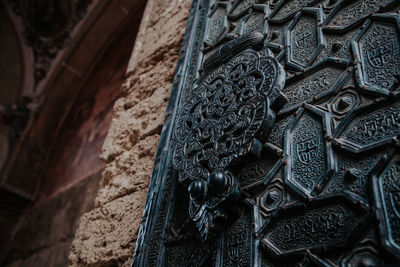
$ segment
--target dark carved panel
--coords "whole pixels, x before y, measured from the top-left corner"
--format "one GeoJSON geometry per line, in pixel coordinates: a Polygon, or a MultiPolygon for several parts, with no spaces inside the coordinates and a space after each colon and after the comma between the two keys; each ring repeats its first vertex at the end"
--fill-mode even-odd
{"type": "Polygon", "coordinates": [[[280,112],[282,113],[295,110],[304,102],[309,102],[313,103],[322,98],[328,96],[337,91],[340,85],[341,85],[348,73],[345,69],[344,65],[330,59],[326,59],[325,61],[304,70],[304,72],[294,75],[287,79],[287,84],[283,91],[289,101],[280,112]]]}
{"type": "Polygon", "coordinates": [[[310,197],[317,194],[319,190],[326,181],[331,175],[334,170],[333,153],[330,144],[324,141],[332,135],[329,115],[322,111],[306,105],[304,109],[299,109],[298,115],[293,119],[291,123],[286,129],[285,140],[286,138],[285,149],[285,153],[287,157],[285,172],[285,181],[292,190],[304,197],[310,197]]]}
{"type": "Polygon", "coordinates": [[[398,2],[390,0],[351,1],[347,0],[262,0],[198,1],[193,3],[162,136],[134,258],[132,266],[380,266],[400,264],[400,96],[399,85],[400,54],[398,2]]]}
{"type": "Polygon", "coordinates": [[[394,255],[398,259],[400,259],[400,178],[400,154],[389,155],[391,154],[385,156],[382,160],[384,163],[384,167],[382,171],[378,171],[373,177],[373,188],[375,200],[375,206],[380,223],[379,227],[380,233],[384,240],[383,244],[386,250],[394,255]],[[389,156],[391,160],[388,160],[389,156]]]}
{"type": "Polygon", "coordinates": [[[354,52],[359,61],[358,65],[357,78],[360,87],[368,92],[379,94],[389,94],[393,88],[400,74],[400,42],[398,37],[400,32],[399,24],[400,20],[398,16],[386,15],[374,15],[371,21],[367,21],[363,26],[364,30],[357,36],[353,45],[354,52]]]}
{"type": "Polygon", "coordinates": [[[382,99],[369,104],[355,108],[349,112],[347,117],[343,119],[342,123],[338,127],[336,134],[338,138],[334,140],[336,144],[353,152],[361,152],[382,147],[386,144],[392,143],[394,137],[400,134],[400,105],[398,101],[389,101],[382,99]]]}
{"type": "Polygon", "coordinates": [[[323,194],[342,193],[347,194],[358,201],[362,201],[367,204],[369,197],[369,188],[368,177],[374,167],[378,162],[383,153],[373,153],[369,155],[365,155],[356,157],[348,155],[342,152],[337,151],[337,167],[336,171],[326,187],[323,194]]]}
{"type": "Polygon", "coordinates": [[[253,262],[252,255],[253,249],[251,248],[253,240],[252,235],[253,228],[252,225],[250,215],[246,214],[236,221],[230,226],[225,230],[221,237],[221,251],[219,256],[217,260],[221,266],[239,266],[243,267],[247,266],[251,266],[252,260],[253,262]]]}
{"type": "Polygon", "coordinates": [[[187,239],[180,239],[182,240],[177,240],[171,243],[166,245],[166,257],[164,265],[172,267],[177,266],[187,267],[194,266],[200,266],[204,264],[208,259],[210,251],[205,245],[204,247],[200,244],[195,241],[187,239]],[[196,254],[192,252],[196,250],[196,254]],[[202,248],[198,249],[199,245],[202,248]]]}
{"type": "Polygon", "coordinates": [[[391,0],[383,0],[379,1],[373,0],[344,0],[339,2],[333,9],[326,21],[326,25],[335,27],[337,29],[341,29],[346,30],[354,24],[358,23],[369,15],[379,11],[383,7],[395,1],[391,0]]]}
{"type": "Polygon", "coordinates": [[[284,209],[276,214],[264,231],[265,233],[262,242],[264,247],[271,256],[279,257],[297,254],[301,254],[308,250],[317,251],[322,249],[327,250],[348,245],[353,241],[349,238],[356,236],[361,229],[366,217],[366,211],[343,198],[337,197],[332,197],[329,202],[324,199],[315,199],[310,202],[308,206],[299,205],[284,209]]]}
{"type": "Polygon", "coordinates": [[[322,31],[319,25],[322,20],[322,12],[320,9],[310,8],[305,8],[300,12],[298,13],[288,27],[285,42],[287,48],[288,46],[287,57],[287,65],[299,69],[312,65],[313,61],[318,55],[322,48],[323,40],[322,31]]]}

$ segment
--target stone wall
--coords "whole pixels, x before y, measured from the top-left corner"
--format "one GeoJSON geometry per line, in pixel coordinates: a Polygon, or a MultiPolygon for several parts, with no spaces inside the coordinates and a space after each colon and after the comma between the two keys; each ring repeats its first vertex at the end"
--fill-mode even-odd
{"type": "Polygon", "coordinates": [[[180,45],[184,32],[191,0],[149,0],[142,21],[128,68],[126,79],[122,87],[121,96],[115,103],[113,117],[110,128],[103,147],[101,156],[107,163],[102,175],[103,179],[93,209],[82,216],[72,246],[71,253],[69,257],[73,266],[129,266],[133,255],[140,221],[150,179],[155,155],[168,101],[174,73],[179,54],[180,45]]]}

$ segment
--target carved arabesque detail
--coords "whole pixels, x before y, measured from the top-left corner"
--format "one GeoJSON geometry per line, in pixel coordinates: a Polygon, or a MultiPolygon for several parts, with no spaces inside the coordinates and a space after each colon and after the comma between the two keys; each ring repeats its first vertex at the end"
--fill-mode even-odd
{"type": "MultiPolygon", "coordinates": [[[[198,85],[191,93],[181,112],[177,122],[174,134],[175,141],[173,153],[173,165],[179,172],[179,179],[182,183],[187,180],[192,181],[189,187],[191,198],[189,210],[192,218],[195,222],[203,238],[207,239],[210,229],[217,228],[215,221],[217,219],[224,221],[227,216],[225,211],[218,208],[222,203],[236,200],[240,185],[236,177],[227,169],[231,163],[250,153],[260,155],[260,141],[255,138],[260,137],[259,132],[269,132],[275,119],[276,112],[284,103],[280,90],[283,86],[284,73],[279,63],[269,55],[263,55],[254,50],[248,49],[232,58],[226,63],[200,78],[198,85]]],[[[211,57],[217,61],[217,57],[226,57],[223,53],[216,57],[211,57]]]]}
{"type": "MultiPolygon", "coordinates": [[[[170,150],[173,168],[178,171],[174,176],[184,190],[189,203],[180,208],[179,200],[173,204],[175,209],[185,208],[190,219],[183,227],[192,238],[206,240],[199,248],[212,244],[213,255],[208,258],[217,266],[345,266],[351,264],[397,264],[399,251],[398,183],[397,178],[400,146],[399,99],[399,30],[398,3],[392,0],[256,0],[232,1],[214,0],[210,6],[198,5],[199,12],[208,13],[204,22],[204,33],[197,24],[190,51],[201,51],[197,57],[189,59],[189,72],[182,71],[184,90],[176,115],[170,150]]],[[[196,248],[181,248],[196,255],[196,248]]]]}
{"type": "Polygon", "coordinates": [[[283,72],[279,69],[278,63],[272,57],[261,57],[257,52],[247,51],[234,58],[230,62],[214,71],[201,81],[198,87],[193,91],[192,95],[183,109],[176,126],[175,135],[177,143],[174,153],[174,166],[179,170],[186,170],[180,176],[180,180],[191,179],[206,179],[213,170],[227,168],[233,159],[246,154],[250,152],[255,138],[260,129],[266,126],[265,120],[267,116],[269,105],[267,98],[277,81],[278,75],[283,72]]]}

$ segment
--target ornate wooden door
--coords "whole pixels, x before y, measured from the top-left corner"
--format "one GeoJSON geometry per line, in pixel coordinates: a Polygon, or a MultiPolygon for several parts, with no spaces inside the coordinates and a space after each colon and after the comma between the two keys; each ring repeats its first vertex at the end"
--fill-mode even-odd
{"type": "Polygon", "coordinates": [[[400,98],[399,94],[400,62],[400,2],[395,0],[228,0],[194,0],[192,7],[171,96],[132,266],[380,266],[400,263],[400,98]]]}

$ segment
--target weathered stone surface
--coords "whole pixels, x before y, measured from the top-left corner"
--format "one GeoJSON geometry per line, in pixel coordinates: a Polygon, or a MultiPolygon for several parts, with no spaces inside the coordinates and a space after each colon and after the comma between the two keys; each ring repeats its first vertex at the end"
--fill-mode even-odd
{"type": "MultiPolygon", "coordinates": [[[[136,144],[140,137],[144,135],[150,135],[160,131],[159,127],[163,124],[165,111],[169,98],[169,94],[176,65],[179,54],[180,43],[183,33],[176,35],[174,39],[160,47],[154,54],[145,60],[137,63],[136,67],[128,76],[123,85],[121,98],[116,101],[114,108],[114,114],[109,131],[104,144],[101,157],[108,161],[124,151],[129,150],[132,146],[136,144]]],[[[179,26],[184,28],[184,25],[179,26]]]]}
{"type": "Polygon", "coordinates": [[[105,186],[101,188],[95,202],[96,206],[100,206],[121,196],[139,191],[146,191],[148,187],[154,160],[155,154],[157,148],[159,136],[157,133],[139,141],[130,151],[125,151],[108,164],[103,172],[103,175],[105,186]]]}
{"type": "MultiPolygon", "coordinates": [[[[139,93],[135,92],[119,99],[116,103],[114,109],[114,115],[109,132],[106,138],[102,151],[102,158],[109,161],[125,151],[129,151],[143,136],[151,135],[161,131],[161,126],[163,123],[165,111],[169,97],[169,92],[171,85],[169,81],[166,86],[161,82],[157,85],[157,81],[153,81],[153,84],[142,83],[138,88],[139,93]],[[151,90],[155,90],[149,92],[147,97],[141,95],[146,94],[145,90],[151,90]],[[139,104],[140,98],[144,98],[139,104]]],[[[157,77],[164,74],[161,69],[160,72],[153,73],[153,77],[157,77]]]]}
{"type": "MultiPolygon", "coordinates": [[[[170,46],[179,49],[180,45],[174,45],[176,41],[180,42],[185,30],[186,22],[191,2],[190,0],[173,0],[169,1],[163,0],[152,0],[147,2],[147,5],[135,44],[127,71],[127,73],[138,70],[136,64],[140,62],[148,61],[148,58],[162,51],[164,47],[170,46]]],[[[173,70],[175,67],[175,61],[170,61],[174,65],[173,70]]],[[[165,60],[163,63],[168,64],[165,60]]]]}
{"type": "Polygon", "coordinates": [[[69,258],[72,266],[130,266],[142,214],[147,194],[147,190],[152,170],[159,137],[163,123],[173,78],[179,54],[180,45],[183,35],[191,1],[187,0],[183,1],[176,0],[172,1],[154,0],[148,2],[128,68],[126,79],[122,87],[121,97],[115,103],[113,117],[110,128],[103,147],[101,157],[108,162],[103,173],[103,182],[95,203],[96,208],[82,216],[79,227],[76,233],[69,258]]]}
{"type": "Polygon", "coordinates": [[[73,266],[88,265],[92,264],[97,266],[120,265],[132,257],[135,244],[143,207],[147,193],[144,189],[116,199],[85,214],[81,218],[80,225],[75,235],[75,239],[73,243],[70,258],[73,266]]]}

